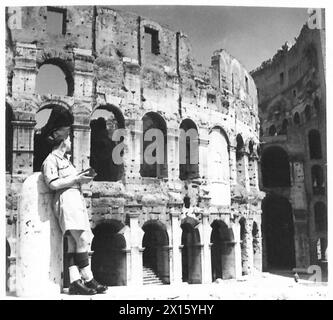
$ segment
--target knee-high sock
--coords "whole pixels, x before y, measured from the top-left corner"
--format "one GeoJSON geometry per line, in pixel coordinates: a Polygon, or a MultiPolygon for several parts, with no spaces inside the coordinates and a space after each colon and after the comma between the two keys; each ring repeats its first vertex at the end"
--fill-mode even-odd
{"type": "Polygon", "coordinates": [[[93,276],[90,265],[88,265],[81,269],[80,270],[82,277],[85,281],[89,281],[93,279],[93,276]]]}
{"type": "Polygon", "coordinates": [[[78,267],[75,265],[73,265],[69,267],[69,273],[70,283],[72,283],[77,280],[81,279],[81,277],[78,267]]]}

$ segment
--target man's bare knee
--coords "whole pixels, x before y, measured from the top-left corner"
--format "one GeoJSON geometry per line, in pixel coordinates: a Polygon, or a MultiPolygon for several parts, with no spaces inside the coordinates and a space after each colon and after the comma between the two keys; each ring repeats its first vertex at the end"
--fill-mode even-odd
{"type": "Polygon", "coordinates": [[[82,249],[84,247],[87,248],[87,250],[89,250],[91,242],[90,237],[88,233],[88,232],[85,231],[81,233],[79,239],[79,244],[82,249]]]}

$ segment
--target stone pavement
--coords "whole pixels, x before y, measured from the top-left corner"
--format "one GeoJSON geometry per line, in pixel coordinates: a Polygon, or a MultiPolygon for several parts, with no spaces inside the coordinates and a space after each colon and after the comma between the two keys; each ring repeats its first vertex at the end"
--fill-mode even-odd
{"type": "MultiPolygon", "coordinates": [[[[65,300],[114,300],[221,300],[286,300],[291,299],[302,300],[322,300],[329,299],[328,285],[327,282],[315,283],[308,280],[308,275],[301,275],[301,278],[297,284],[290,275],[280,275],[269,273],[263,273],[260,275],[243,277],[237,280],[233,279],[229,280],[218,280],[217,282],[209,284],[192,284],[182,283],[178,285],[148,285],[137,287],[117,286],[119,287],[109,287],[107,293],[91,296],[71,296],[65,293],[58,296],[44,296],[35,298],[42,300],[46,299],[65,300]]],[[[7,297],[10,299],[18,299],[14,297],[7,297]]]]}

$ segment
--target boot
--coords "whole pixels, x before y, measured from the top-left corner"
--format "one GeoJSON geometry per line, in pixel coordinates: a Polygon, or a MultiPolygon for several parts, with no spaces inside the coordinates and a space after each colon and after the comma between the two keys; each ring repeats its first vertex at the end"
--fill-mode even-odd
{"type": "Polygon", "coordinates": [[[81,279],[80,279],[71,283],[69,289],[69,294],[72,295],[93,295],[97,293],[97,292],[95,289],[87,287],[81,279]]]}
{"type": "Polygon", "coordinates": [[[87,282],[85,282],[85,285],[89,288],[93,289],[94,290],[98,292],[96,293],[105,293],[105,292],[108,288],[109,287],[100,284],[94,279],[91,280],[87,282]]]}

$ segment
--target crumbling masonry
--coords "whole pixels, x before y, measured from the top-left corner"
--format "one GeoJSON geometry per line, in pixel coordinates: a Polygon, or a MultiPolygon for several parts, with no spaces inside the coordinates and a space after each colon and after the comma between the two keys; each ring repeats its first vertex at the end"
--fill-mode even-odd
{"type": "Polygon", "coordinates": [[[36,161],[38,145],[34,146],[35,127],[38,121],[37,115],[54,103],[68,109],[74,115],[72,160],[77,169],[86,168],[92,163],[95,124],[91,124],[92,116],[99,108],[108,111],[113,116],[105,120],[107,128],[126,128],[128,133],[124,138],[125,148],[123,155],[124,165],[115,169],[119,174],[102,174],[83,190],[95,236],[92,246],[92,266],[95,277],[100,281],[109,285],[134,285],[148,283],[153,279],[165,283],[209,283],[219,278],[226,279],[261,271],[261,204],[262,194],[259,190],[258,169],[259,122],[257,104],[257,90],[253,79],[239,62],[223,50],[215,51],[211,59],[211,66],[206,68],[196,64],[192,55],[189,41],[184,33],[172,31],[151,20],[107,7],[82,6],[78,7],[21,7],[22,29],[7,24],[6,57],[7,82],[6,115],[7,243],[10,247],[9,260],[9,290],[15,291],[15,270],[17,203],[23,181],[33,173],[36,161]],[[166,163],[155,167],[140,163],[141,134],[148,128],[160,128],[165,136],[166,163]],[[39,94],[36,89],[36,82],[41,68],[46,65],[56,66],[65,74],[68,95],[39,94]],[[198,130],[199,165],[179,164],[179,128],[198,130]],[[51,14],[61,16],[61,26],[51,30],[48,25],[51,14]]]}
{"type": "Polygon", "coordinates": [[[299,269],[306,269],[311,265],[318,265],[322,267],[322,272],[327,271],[327,209],[326,148],[326,92],[325,69],[325,31],[324,27],[311,29],[305,24],[293,46],[285,44],[272,59],[263,63],[258,69],[251,73],[258,89],[259,113],[261,120],[261,136],[262,144],[260,189],[266,192],[266,196],[263,202],[263,264],[265,269],[276,268],[291,268],[295,266],[299,269]]]}

